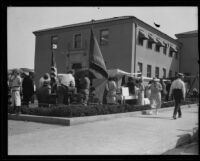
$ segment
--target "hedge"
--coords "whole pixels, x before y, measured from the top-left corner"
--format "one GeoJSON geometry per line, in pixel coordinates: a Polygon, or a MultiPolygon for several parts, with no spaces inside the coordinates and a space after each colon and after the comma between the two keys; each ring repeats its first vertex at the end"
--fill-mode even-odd
{"type": "MultiPolygon", "coordinates": [[[[150,109],[150,106],[148,105],[141,106],[137,105],[132,106],[127,104],[123,105],[90,105],[86,106],[80,105],[56,105],[49,107],[42,107],[30,108],[26,106],[22,106],[21,109],[21,113],[24,114],[36,115],[43,116],[65,117],[75,117],[88,116],[101,115],[118,113],[129,112],[144,110],[150,109]]],[[[14,113],[14,110],[12,106],[8,106],[8,113],[14,113]]]]}
{"type": "MultiPolygon", "coordinates": [[[[22,106],[21,111],[22,114],[26,114],[44,116],[63,117],[75,117],[88,116],[101,115],[119,113],[132,112],[137,111],[141,111],[151,109],[150,106],[151,105],[133,105],[126,104],[122,105],[90,105],[86,106],[80,105],[53,105],[49,107],[42,107],[30,108],[26,106],[22,106]]],[[[174,106],[174,102],[172,101],[170,102],[166,102],[162,104],[162,108],[172,107],[174,106]]],[[[12,106],[8,106],[8,113],[14,113],[13,107],[12,106]]],[[[187,101],[184,101],[181,105],[190,104],[193,102],[187,101]]]]}

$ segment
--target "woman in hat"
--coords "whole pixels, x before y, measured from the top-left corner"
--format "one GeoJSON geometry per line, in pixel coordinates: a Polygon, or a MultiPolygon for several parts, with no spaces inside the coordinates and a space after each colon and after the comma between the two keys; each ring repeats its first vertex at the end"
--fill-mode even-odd
{"type": "Polygon", "coordinates": [[[151,92],[150,101],[151,108],[153,108],[154,104],[156,104],[156,108],[155,106],[156,111],[155,111],[157,116],[158,112],[158,109],[161,108],[161,96],[162,86],[159,82],[159,79],[157,79],[154,77],[152,81],[152,83],[149,88],[150,88],[151,92]]]}

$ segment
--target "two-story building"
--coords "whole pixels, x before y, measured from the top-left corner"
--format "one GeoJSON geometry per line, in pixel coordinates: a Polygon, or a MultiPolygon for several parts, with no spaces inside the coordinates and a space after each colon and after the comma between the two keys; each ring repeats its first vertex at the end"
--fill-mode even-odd
{"type": "Polygon", "coordinates": [[[142,72],[143,76],[163,78],[174,77],[179,71],[180,52],[181,44],[176,40],[158,30],[133,16],[124,16],[120,17],[116,17],[107,19],[97,20],[64,26],[41,30],[33,32],[36,36],[35,57],[35,69],[36,75],[35,80],[37,85],[40,77],[45,73],[49,71],[51,62],[51,54],[54,52],[58,73],[65,73],[70,69],[77,69],[85,67],[88,67],[90,38],[90,31],[92,27],[99,44],[107,69],[112,69],[117,68],[127,72],[142,72]],[[54,49],[52,51],[52,43],[54,49]]]}

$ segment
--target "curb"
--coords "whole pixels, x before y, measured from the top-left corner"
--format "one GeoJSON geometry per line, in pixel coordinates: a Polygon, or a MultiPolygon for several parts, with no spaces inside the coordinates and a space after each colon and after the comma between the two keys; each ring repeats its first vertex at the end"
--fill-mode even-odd
{"type": "MultiPolygon", "coordinates": [[[[121,113],[114,114],[100,115],[93,116],[77,117],[72,118],[62,117],[41,116],[33,115],[29,115],[21,114],[17,116],[18,115],[12,114],[8,114],[8,119],[13,120],[27,121],[38,122],[42,123],[55,124],[67,126],[75,125],[80,124],[92,122],[97,121],[115,119],[113,118],[129,117],[134,116],[140,114],[146,114],[150,111],[154,110],[155,109],[151,109],[149,110],[137,111],[133,112],[121,113]]],[[[168,108],[163,108],[157,110],[160,112],[169,111],[175,108],[173,107],[166,107],[168,108]]],[[[184,105],[180,108],[187,108],[188,106],[189,105],[184,105]]],[[[190,104],[193,105],[195,104],[190,104]]]]}

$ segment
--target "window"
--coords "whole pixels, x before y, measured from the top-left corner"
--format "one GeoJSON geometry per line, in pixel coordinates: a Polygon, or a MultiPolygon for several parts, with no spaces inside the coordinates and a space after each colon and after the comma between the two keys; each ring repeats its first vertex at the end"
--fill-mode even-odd
{"type": "Polygon", "coordinates": [[[142,63],[138,62],[138,72],[142,72],[141,73],[143,72],[143,68],[142,63]]]}
{"type": "Polygon", "coordinates": [[[151,77],[151,65],[147,65],[147,77],[151,77]]]}
{"type": "Polygon", "coordinates": [[[102,29],[104,30],[100,30],[100,45],[107,45],[108,43],[109,36],[109,32],[108,29],[102,29]]]}
{"type": "Polygon", "coordinates": [[[173,77],[172,76],[172,71],[170,69],[169,74],[169,78],[173,77]]]}
{"type": "Polygon", "coordinates": [[[155,67],[155,77],[158,78],[159,78],[159,67],[155,67]]]}
{"type": "Polygon", "coordinates": [[[148,49],[152,49],[153,44],[152,41],[147,41],[147,47],[148,49]]]}
{"type": "Polygon", "coordinates": [[[51,39],[51,45],[53,46],[51,46],[53,50],[56,50],[58,47],[58,36],[52,36],[51,39]]]}
{"type": "Polygon", "coordinates": [[[74,37],[74,48],[81,48],[81,34],[76,34],[74,37]]]}
{"type": "Polygon", "coordinates": [[[173,52],[174,51],[170,50],[169,55],[169,57],[173,57],[173,52]]]}
{"type": "Polygon", "coordinates": [[[160,47],[157,43],[155,46],[155,50],[156,52],[160,52],[160,47]]]}
{"type": "Polygon", "coordinates": [[[165,46],[163,48],[163,54],[165,54],[166,56],[167,50],[167,45],[165,43],[165,46]]]}
{"type": "Polygon", "coordinates": [[[142,46],[143,46],[143,38],[139,37],[138,38],[138,44],[142,46]]]}
{"type": "Polygon", "coordinates": [[[166,78],[166,70],[167,69],[163,68],[163,78],[166,78]]]}

